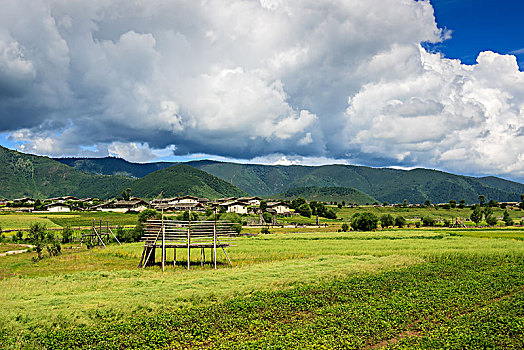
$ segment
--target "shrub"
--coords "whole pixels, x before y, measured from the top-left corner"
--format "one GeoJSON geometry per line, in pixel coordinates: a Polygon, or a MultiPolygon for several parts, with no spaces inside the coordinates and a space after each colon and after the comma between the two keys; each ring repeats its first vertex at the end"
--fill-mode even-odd
{"type": "Polygon", "coordinates": [[[343,232],[347,232],[349,228],[348,224],[347,223],[343,223],[341,227],[341,229],[343,232]]]}
{"type": "Polygon", "coordinates": [[[62,231],[62,243],[71,243],[74,232],[72,228],[70,226],[66,226],[62,231]]]}
{"type": "Polygon", "coordinates": [[[422,222],[419,221],[415,222],[415,224],[416,228],[420,228],[421,224],[421,223],[422,222]]]}
{"type": "Polygon", "coordinates": [[[371,231],[376,229],[378,225],[378,218],[374,214],[367,212],[362,213],[357,213],[353,215],[351,222],[351,226],[354,230],[361,231],[371,231]]]}
{"type": "MultiPolygon", "coordinates": [[[[184,221],[189,221],[189,211],[184,211],[184,212],[180,214],[177,216],[177,220],[184,221]]],[[[198,219],[198,215],[197,213],[192,211],[191,214],[191,221],[197,221],[198,219]]]]}
{"type": "Polygon", "coordinates": [[[270,224],[271,222],[272,224],[273,216],[273,215],[269,213],[265,212],[263,214],[263,218],[265,222],[270,224]]]}
{"type": "Polygon", "coordinates": [[[483,214],[483,213],[479,206],[477,205],[476,204],[473,208],[473,211],[471,215],[470,214],[470,218],[477,226],[478,224],[482,220],[483,214]]]}
{"type": "Polygon", "coordinates": [[[231,227],[238,235],[241,232],[242,228],[242,224],[236,223],[237,224],[233,224],[231,227]]]}
{"type": "Polygon", "coordinates": [[[505,210],[503,216],[503,221],[505,222],[506,226],[510,226],[514,224],[514,222],[512,218],[510,216],[507,210],[505,210]]]}
{"type": "Polygon", "coordinates": [[[294,210],[296,211],[296,212],[305,217],[311,217],[312,213],[311,207],[306,203],[304,203],[294,210]]]}
{"type": "Polygon", "coordinates": [[[151,219],[160,219],[161,217],[161,213],[154,209],[144,209],[138,216],[138,221],[139,223],[143,223],[151,219]]]}
{"type": "Polygon", "coordinates": [[[324,217],[328,219],[333,219],[333,220],[337,218],[337,216],[335,212],[331,209],[329,209],[324,212],[324,217]]]}
{"type": "Polygon", "coordinates": [[[404,227],[406,224],[406,219],[404,217],[400,216],[399,216],[395,218],[395,226],[398,226],[400,228],[404,227]]]}
{"type": "Polygon", "coordinates": [[[486,221],[489,226],[493,226],[497,225],[498,221],[496,218],[491,215],[486,217],[486,221]]]}
{"type": "Polygon", "coordinates": [[[23,237],[23,233],[22,231],[18,231],[13,238],[13,242],[22,242],[24,241],[23,237]]]}
{"type": "Polygon", "coordinates": [[[52,232],[46,233],[46,229],[45,225],[39,223],[35,223],[30,226],[28,238],[29,242],[33,245],[38,257],[32,259],[36,261],[43,259],[43,253],[44,247],[50,256],[55,256],[61,253],[61,248],[59,240],[55,236],[52,232]]]}
{"type": "Polygon", "coordinates": [[[220,215],[220,220],[222,221],[226,221],[234,223],[238,223],[241,224],[242,222],[242,218],[239,214],[235,213],[226,213],[220,215]]]}
{"type": "Polygon", "coordinates": [[[430,226],[435,226],[435,222],[436,222],[434,218],[430,216],[427,216],[422,218],[422,225],[425,226],[429,227],[430,226]]]}
{"type": "Polygon", "coordinates": [[[268,227],[262,227],[260,233],[263,234],[270,234],[270,231],[268,227]]]}
{"type": "Polygon", "coordinates": [[[392,215],[390,214],[385,214],[380,217],[380,222],[382,227],[384,228],[395,225],[394,224],[394,219],[392,215]]]}

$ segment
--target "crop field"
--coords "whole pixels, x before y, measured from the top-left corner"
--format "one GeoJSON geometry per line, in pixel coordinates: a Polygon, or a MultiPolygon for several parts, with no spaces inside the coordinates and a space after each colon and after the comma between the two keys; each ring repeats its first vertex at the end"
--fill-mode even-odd
{"type": "Polygon", "coordinates": [[[101,219],[104,225],[108,220],[111,226],[117,225],[124,226],[136,225],[137,221],[137,214],[133,213],[94,212],[49,213],[29,213],[5,212],[0,214],[0,229],[7,230],[28,229],[32,223],[42,223],[48,228],[62,228],[67,226],[76,227],[80,227],[92,226],[94,218],[98,223],[101,219]]]}
{"type": "Polygon", "coordinates": [[[136,269],[142,250],[141,244],[110,245],[107,249],[64,245],[61,255],[33,263],[34,252],[0,258],[0,348],[202,348],[464,348],[524,348],[524,229],[488,229],[387,230],[374,232],[323,232],[279,233],[238,238],[237,245],[228,250],[234,266],[228,268],[223,254],[219,254],[219,267],[216,271],[208,265],[200,267],[200,252],[193,251],[190,272],[185,269],[185,252],[179,252],[180,265],[174,268],[172,251],[168,250],[168,266],[164,273],[159,266],[136,269]]]}

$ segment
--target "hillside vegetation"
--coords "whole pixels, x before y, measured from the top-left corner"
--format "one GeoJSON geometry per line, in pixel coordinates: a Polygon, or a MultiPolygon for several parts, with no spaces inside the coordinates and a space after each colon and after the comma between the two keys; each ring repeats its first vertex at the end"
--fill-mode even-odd
{"type": "Polygon", "coordinates": [[[295,198],[302,197],[309,201],[332,202],[342,203],[343,201],[347,204],[357,204],[362,205],[375,203],[377,200],[370,196],[362,192],[352,188],[340,187],[301,187],[297,188],[291,189],[283,193],[276,195],[277,198],[285,200],[291,200],[295,198]]]}
{"type": "Polygon", "coordinates": [[[83,172],[55,161],[47,157],[36,156],[13,151],[0,146],[0,197],[5,197],[11,199],[24,196],[28,196],[36,198],[44,198],[71,195],[78,197],[90,197],[109,198],[117,194],[119,189],[125,188],[134,180],[120,176],[95,175],[83,172]]]}
{"type": "Polygon", "coordinates": [[[411,203],[422,203],[429,199],[432,203],[446,202],[452,199],[458,200],[463,199],[470,203],[478,202],[478,195],[484,195],[489,199],[494,199],[498,201],[519,201],[521,193],[524,193],[524,185],[494,177],[478,178],[451,174],[440,171],[424,169],[402,170],[386,168],[373,168],[360,166],[338,165],[312,166],[276,166],[224,163],[208,161],[188,162],[188,164],[215,175],[232,183],[251,194],[262,195],[281,193],[293,188],[302,187],[350,187],[363,192],[375,198],[381,202],[400,203],[405,199],[411,203]]]}
{"type": "Polygon", "coordinates": [[[240,197],[248,195],[247,193],[217,177],[187,165],[176,165],[165,169],[154,172],[136,181],[130,186],[133,195],[145,198],[154,198],[160,195],[164,197],[169,197],[185,195],[190,195],[212,199],[234,196],[240,197]]]}
{"type": "MultiPolygon", "coordinates": [[[[354,188],[371,196],[380,202],[401,203],[405,199],[411,203],[422,203],[428,200],[434,203],[446,202],[452,199],[459,200],[463,199],[470,203],[477,202],[479,194],[498,201],[519,201],[524,189],[523,184],[494,177],[477,178],[452,174],[440,171],[425,169],[402,170],[387,168],[373,168],[361,166],[339,165],[311,166],[279,166],[229,163],[205,160],[189,162],[186,164],[209,173],[234,185],[251,195],[264,196],[273,196],[295,188],[306,187],[339,187],[354,188]]],[[[73,161],[68,163],[74,167],[95,173],[112,174],[124,173],[136,177],[141,177],[146,173],[166,166],[166,163],[135,164],[115,158],[92,158],[73,161]]]]}
{"type": "Polygon", "coordinates": [[[57,161],[85,172],[102,175],[118,175],[136,178],[140,178],[153,172],[159,170],[172,166],[174,163],[165,162],[145,163],[132,163],[120,158],[111,157],[99,158],[73,158],[53,158],[57,161]]]}

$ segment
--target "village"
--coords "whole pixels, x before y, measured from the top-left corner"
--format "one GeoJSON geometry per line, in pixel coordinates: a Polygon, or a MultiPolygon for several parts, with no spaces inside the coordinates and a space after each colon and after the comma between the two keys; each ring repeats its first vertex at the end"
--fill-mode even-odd
{"type": "MultiPolygon", "coordinates": [[[[113,212],[123,213],[130,212],[140,213],[147,209],[155,209],[161,211],[187,211],[204,212],[208,209],[216,209],[221,212],[241,214],[258,214],[260,210],[260,206],[263,199],[259,197],[240,197],[242,198],[231,197],[223,198],[212,201],[206,198],[199,198],[194,196],[184,195],[186,196],[157,199],[152,200],[148,202],[142,199],[135,197],[131,197],[127,199],[113,199],[105,201],[95,198],[88,198],[80,199],[73,196],[64,196],[40,200],[28,197],[24,197],[11,200],[5,199],[0,200],[1,210],[6,211],[24,212],[43,213],[48,212],[53,213],[77,211],[90,211],[113,212]]],[[[281,201],[267,201],[265,207],[265,212],[278,215],[292,215],[289,205],[285,202],[281,201]]]]}

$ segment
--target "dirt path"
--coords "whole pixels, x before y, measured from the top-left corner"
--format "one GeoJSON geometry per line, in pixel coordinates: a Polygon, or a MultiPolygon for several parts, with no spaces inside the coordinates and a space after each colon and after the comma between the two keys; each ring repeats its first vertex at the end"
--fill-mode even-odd
{"type": "MultiPolygon", "coordinates": [[[[9,251],[4,253],[0,253],[0,257],[14,254],[18,254],[27,252],[30,249],[25,249],[21,250],[17,250],[9,251]]],[[[33,246],[31,245],[23,244],[19,244],[21,245],[29,248],[33,248],[33,246]]]]}

